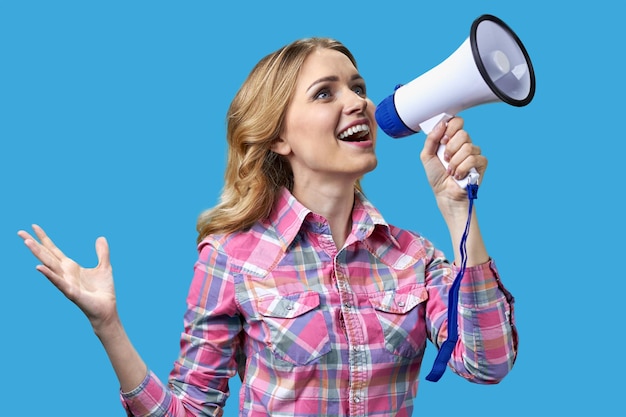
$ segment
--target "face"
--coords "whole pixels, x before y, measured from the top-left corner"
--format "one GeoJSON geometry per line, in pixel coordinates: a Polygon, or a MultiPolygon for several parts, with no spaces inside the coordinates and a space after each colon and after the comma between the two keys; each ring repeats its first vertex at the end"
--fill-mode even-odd
{"type": "Polygon", "coordinates": [[[292,99],[287,109],[280,138],[271,149],[287,158],[293,171],[295,186],[322,184],[333,182],[353,183],[364,174],[374,169],[377,163],[374,151],[376,131],[375,106],[366,96],[365,83],[348,57],[340,52],[328,49],[317,49],[308,56],[300,70],[292,99]]]}

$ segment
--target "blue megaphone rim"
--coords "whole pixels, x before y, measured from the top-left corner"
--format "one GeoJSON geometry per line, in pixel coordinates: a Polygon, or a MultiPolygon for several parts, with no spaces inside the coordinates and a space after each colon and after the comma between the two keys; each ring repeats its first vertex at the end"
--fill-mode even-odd
{"type": "MultiPolygon", "coordinates": [[[[395,92],[381,101],[376,108],[375,115],[378,125],[387,135],[393,138],[402,138],[417,133],[406,125],[399,116],[395,104],[395,92]]],[[[397,90],[401,85],[398,85],[395,90],[397,90]]]]}

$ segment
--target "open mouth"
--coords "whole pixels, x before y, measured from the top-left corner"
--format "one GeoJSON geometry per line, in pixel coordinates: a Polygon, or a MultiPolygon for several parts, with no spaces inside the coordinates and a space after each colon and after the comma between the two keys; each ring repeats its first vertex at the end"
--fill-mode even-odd
{"type": "Polygon", "coordinates": [[[360,124],[351,127],[342,132],[337,136],[339,140],[350,142],[356,142],[365,140],[365,137],[369,135],[370,130],[368,124],[360,124]]]}

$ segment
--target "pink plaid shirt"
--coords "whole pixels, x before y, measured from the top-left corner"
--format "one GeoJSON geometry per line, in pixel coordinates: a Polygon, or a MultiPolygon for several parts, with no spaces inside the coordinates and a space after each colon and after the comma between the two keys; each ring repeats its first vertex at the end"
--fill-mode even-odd
{"type": "MultiPolygon", "coordinates": [[[[343,248],[336,249],[327,221],[301,205],[287,190],[282,192],[270,216],[243,233],[208,236],[199,246],[199,256],[189,294],[180,354],[166,387],[151,371],[142,384],[131,392],[121,394],[128,416],[220,416],[229,393],[228,380],[239,372],[243,384],[238,399],[242,416],[411,416],[418,385],[418,378],[427,339],[439,346],[447,337],[447,294],[457,271],[432,244],[421,236],[387,224],[376,209],[357,191],[352,217],[353,228],[343,248]]],[[[513,297],[503,288],[493,261],[466,269],[459,295],[459,340],[448,365],[453,371],[472,382],[489,384],[499,382],[513,366],[517,350],[517,333],[514,326],[513,297]]]]}

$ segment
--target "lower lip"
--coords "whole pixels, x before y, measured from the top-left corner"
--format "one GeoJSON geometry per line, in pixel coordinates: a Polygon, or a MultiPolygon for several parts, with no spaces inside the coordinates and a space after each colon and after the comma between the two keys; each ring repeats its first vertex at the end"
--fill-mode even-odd
{"type": "Polygon", "coordinates": [[[362,148],[369,148],[373,146],[373,142],[370,138],[366,140],[358,141],[341,141],[346,144],[362,148]]]}
{"type": "Polygon", "coordinates": [[[350,142],[346,142],[349,144],[357,147],[364,148],[368,148],[372,147],[373,143],[371,140],[364,140],[366,141],[350,142]]]}

